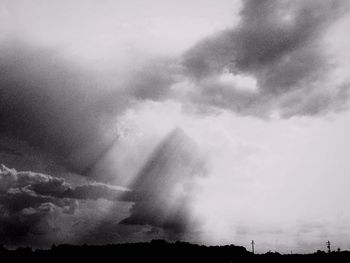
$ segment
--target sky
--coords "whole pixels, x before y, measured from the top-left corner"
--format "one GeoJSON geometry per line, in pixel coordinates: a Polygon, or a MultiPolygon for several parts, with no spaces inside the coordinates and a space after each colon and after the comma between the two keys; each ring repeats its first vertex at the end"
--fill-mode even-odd
{"type": "Polygon", "coordinates": [[[181,240],[210,245],[231,243],[249,248],[251,240],[255,241],[256,251],[309,252],[326,248],[326,241],[330,240],[333,248],[350,249],[350,226],[349,193],[350,147],[349,76],[350,64],[349,3],[341,0],[285,0],[201,1],[197,0],[175,1],[50,0],[0,0],[0,161],[3,165],[0,171],[0,242],[9,247],[21,246],[48,247],[54,243],[99,244],[145,241],[153,239],[181,240]]]}

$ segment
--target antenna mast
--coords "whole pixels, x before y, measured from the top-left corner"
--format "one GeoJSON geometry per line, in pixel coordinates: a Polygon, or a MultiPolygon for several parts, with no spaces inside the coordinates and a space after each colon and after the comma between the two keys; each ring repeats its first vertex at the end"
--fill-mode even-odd
{"type": "Polygon", "coordinates": [[[328,253],[332,252],[331,251],[331,245],[330,241],[327,241],[326,243],[327,245],[328,253]]]}

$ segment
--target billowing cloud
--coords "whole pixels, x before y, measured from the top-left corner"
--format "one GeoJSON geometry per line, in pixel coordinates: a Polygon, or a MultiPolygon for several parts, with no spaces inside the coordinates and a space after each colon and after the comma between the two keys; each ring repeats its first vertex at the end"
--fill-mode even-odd
{"type": "MultiPolygon", "coordinates": [[[[337,80],[333,73],[340,66],[334,54],[330,55],[325,39],[329,34],[329,28],[338,21],[350,10],[346,1],[278,1],[266,0],[260,1],[246,0],[240,13],[240,22],[235,28],[225,30],[203,40],[198,43],[184,54],[183,59],[185,70],[194,83],[192,94],[193,100],[201,105],[232,110],[239,113],[260,116],[269,115],[276,110],[283,118],[295,115],[314,115],[341,109],[347,100],[349,87],[349,80],[337,80]],[[250,78],[256,82],[256,89],[237,87],[236,78],[250,78]],[[230,82],[221,81],[224,76],[231,78],[230,82]]],[[[342,56],[342,50],[338,50],[338,55],[342,56]]]]}

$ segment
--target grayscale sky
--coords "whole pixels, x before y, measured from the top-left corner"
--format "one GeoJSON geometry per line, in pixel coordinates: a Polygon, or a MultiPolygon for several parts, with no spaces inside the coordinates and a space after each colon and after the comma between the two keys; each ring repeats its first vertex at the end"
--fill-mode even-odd
{"type": "Polygon", "coordinates": [[[258,253],[270,250],[309,252],[325,248],[325,241],[331,240],[333,248],[350,249],[350,139],[349,89],[350,85],[350,23],[349,2],[341,0],[249,0],[241,1],[215,0],[127,0],[0,0],[0,163],[5,164],[0,173],[0,242],[9,246],[28,245],[43,247],[59,242],[102,244],[115,242],[146,241],[157,238],[212,244],[232,243],[248,247],[254,238],[258,253]]]}

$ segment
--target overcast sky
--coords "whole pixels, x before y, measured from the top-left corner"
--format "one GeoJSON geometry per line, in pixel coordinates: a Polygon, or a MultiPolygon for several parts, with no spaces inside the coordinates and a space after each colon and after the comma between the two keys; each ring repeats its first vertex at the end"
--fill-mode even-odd
{"type": "Polygon", "coordinates": [[[0,0],[0,163],[5,165],[0,172],[0,243],[10,246],[29,245],[42,247],[61,242],[103,244],[114,242],[147,241],[153,238],[179,239],[208,244],[234,244],[246,246],[254,239],[258,253],[270,250],[309,252],[325,248],[326,241],[331,240],[333,248],[350,249],[350,190],[350,114],[349,110],[350,26],[349,3],[341,0],[309,0],[281,1],[265,0],[227,1],[193,0],[179,1],[149,0],[145,1],[79,0],[48,1],[40,0],[0,0]]]}

